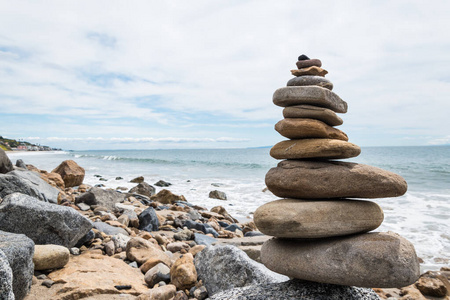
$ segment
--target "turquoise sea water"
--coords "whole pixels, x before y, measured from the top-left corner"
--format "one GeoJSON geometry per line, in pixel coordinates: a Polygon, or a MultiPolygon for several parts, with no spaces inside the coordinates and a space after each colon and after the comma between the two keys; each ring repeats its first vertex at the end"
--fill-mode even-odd
{"type": "MultiPolygon", "coordinates": [[[[269,192],[263,192],[265,174],[272,167],[276,166],[277,161],[269,156],[269,148],[257,148],[259,149],[159,150],[69,151],[52,153],[42,152],[24,152],[8,154],[13,161],[19,158],[41,169],[51,171],[63,160],[72,159],[87,170],[85,182],[92,185],[102,183],[107,187],[116,188],[120,186],[131,188],[135,185],[129,182],[132,178],[143,175],[148,183],[153,184],[161,179],[173,183],[169,188],[172,192],[184,195],[190,202],[210,208],[217,205],[222,205],[234,216],[242,220],[250,218],[257,207],[277,198],[269,192]],[[223,191],[227,194],[228,200],[224,201],[208,198],[209,191],[216,189],[223,191]],[[93,175],[100,175],[108,181],[101,181],[93,175]],[[123,179],[116,180],[120,175],[123,179]]],[[[408,191],[403,197],[380,199],[372,199],[384,209],[385,219],[378,231],[394,231],[409,239],[415,246],[419,256],[424,260],[422,270],[435,270],[445,265],[450,265],[450,146],[431,146],[429,147],[364,147],[360,156],[346,161],[373,165],[396,173],[404,177],[408,183],[408,191]]]]}

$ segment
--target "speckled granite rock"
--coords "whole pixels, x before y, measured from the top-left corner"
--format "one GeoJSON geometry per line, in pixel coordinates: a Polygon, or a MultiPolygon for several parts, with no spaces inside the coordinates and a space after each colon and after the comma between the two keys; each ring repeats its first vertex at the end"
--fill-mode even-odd
{"type": "Polygon", "coordinates": [[[13,288],[13,277],[12,270],[9,264],[8,259],[2,250],[0,250],[0,299],[14,299],[13,288]]]}

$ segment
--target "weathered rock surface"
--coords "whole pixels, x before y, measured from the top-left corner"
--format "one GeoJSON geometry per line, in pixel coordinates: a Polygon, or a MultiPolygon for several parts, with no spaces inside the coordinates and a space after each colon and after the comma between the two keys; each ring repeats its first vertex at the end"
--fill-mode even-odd
{"type": "Polygon", "coordinates": [[[291,79],[287,82],[287,86],[318,86],[332,90],[333,88],[333,84],[327,79],[321,76],[317,76],[305,75],[306,76],[301,76],[295,77],[291,79]]]}
{"type": "Polygon", "coordinates": [[[394,197],[403,195],[407,189],[407,183],[402,177],[394,173],[371,166],[353,163],[333,161],[324,162],[316,161],[290,160],[280,161],[277,167],[269,170],[265,179],[268,189],[278,197],[287,198],[308,199],[331,198],[375,198],[394,197]]]}
{"type": "Polygon", "coordinates": [[[16,233],[23,234],[30,238],[37,244],[52,244],[61,245],[70,248],[76,245],[81,238],[88,233],[92,226],[91,222],[74,209],[69,207],[61,206],[41,201],[33,197],[19,193],[15,193],[5,197],[0,205],[0,230],[16,233]]]}
{"type": "Polygon", "coordinates": [[[153,287],[153,286],[161,281],[163,281],[167,283],[170,281],[170,268],[166,266],[166,265],[162,263],[159,263],[153,267],[146,272],[145,275],[144,279],[147,284],[149,287],[153,287]]]}
{"type": "Polygon", "coordinates": [[[78,256],[71,256],[70,260],[64,268],[53,272],[48,275],[51,280],[62,283],[60,287],[56,292],[60,299],[78,299],[92,297],[99,295],[107,294],[111,295],[116,294],[128,294],[137,295],[147,292],[149,288],[145,285],[144,276],[139,269],[131,267],[121,260],[99,254],[91,253],[88,251],[78,256]],[[132,287],[129,289],[118,290],[115,286],[125,286],[126,284],[132,287]]]}
{"type": "Polygon", "coordinates": [[[308,67],[297,69],[291,70],[291,74],[295,76],[303,76],[307,75],[320,76],[324,76],[329,73],[328,72],[328,71],[319,67],[315,66],[310,66],[312,67],[308,67]]]}
{"type": "Polygon", "coordinates": [[[310,105],[328,108],[339,113],[347,113],[347,103],[341,99],[338,95],[328,89],[316,86],[288,86],[276,90],[273,95],[273,100],[274,104],[283,107],[298,105],[310,105]]]}
{"type": "Polygon", "coordinates": [[[195,264],[198,274],[198,278],[202,280],[208,291],[210,296],[218,292],[238,287],[242,287],[257,284],[261,284],[265,285],[271,283],[286,281],[287,277],[273,272],[269,270],[263,265],[252,260],[241,250],[233,246],[228,245],[226,246],[209,246],[195,256],[195,264]]]}
{"type": "Polygon", "coordinates": [[[348,300],[379,300],[379,298],[373,290],[366,288],[362,288],[338,285],[327,284],[297,280],[293,279],[282,283],[260,284],[227,290],[216,294],[208,299],[215,300],[255,300],[272,299],[295,300],[301,299],[304,300],[339,300],[343,299],[348,300]]]}
{"type": "Polygon", "coordinates": [[[281,134],[281,135],[290,139],[317,138],[321,138],[336,139],[346,141],[348,141],[348,138],[346,134],[340,130],[330,126],[323,122],[315,119],[291,118],[286,118],[279,121],[275,126],[275,130],[281,134]]]}
{"type": "Polygon", "coordinates": [[[292,159],[315,158],[328,158],[332,159],[343,158],[349,158],[358,156],[361,151],[360,147],[354,144],[345,141],[333,139],[297,139],[295,140],[288,140],[282,141],[273,146],[270,151],[271,156],[276,159],[292,159]]]}
{"type": "Polygon", "coordinates": [[[94,187],[87,192],[76,198],[75,203],[79,203],[81,202],[90,205],[97,205],[105,207],[112,211],[115,207],[115,204],[125,201],[125,195],[119,192],[112,190],[106,190],[99,188],[94,187]]]}
{"type": "Polygon", "coordinates": [[[83,182],[85,174],[85,172],[84,168],[80,167],[75,161],[71,160],[67,160],[62,162],[59,166],[55,168],[55,169],[51,172],[60,174],[62,178],[64,181],[66,187],[72,187],[81,185],[83,182]]]}
{"type": "Polygon", "coordinates": [[[335,126],[342,125],[343,121],[340,117],[336,115],[336,113],[331,110],[326,108],[308,105],[298,105],[294,106],[290,106],[283,109],[283,114],[284,118],[303,118],[314,119],[319,120],[331,126],[335,126]]]}
{"type": "Polygon", "coordinates": [[[179,290],[189,289],[194,286],[197,280],[197,273],[196,268],[194,264],[194,259],[192,253],[183,254],[179,259],[177,259],[171,267],[170,270],[171,283],[175,285],[179,290]]]}
{"type": "Polygon", "coordinates": [[[383,212],[379,205],[373,202],[357,200],[311,200],[283,199],[267,203],[257,209],[254,215],[254,221],[259,230],[267,235],[283,238],[321,238],[367,232],[378,228],[381,224],[384,218],[383,212]]]}
{"type": "Polygon", "coordinates": [[[163,204],[172,204],[176,202],[177,201],[186,201],[185,197],[182,195],[176,195],[171,192],[171,191],[164,189],[161,190],[161,191],[151,197],[151,200],[159,202],[163,204]]]}
{"type": "Polygon", "coordinates": [[[13,170],[14,168],[12,163],[8,156],[6,154],[4,150],[0,148],[0,173],[3,174],[7,173],[13,170]]]}
{"type": "Polygon", "coordinates": [[[152,207],[149,207],[143,211],[139,216],[139,228],[140,230],[144,230],[149,232],[153,231],[157,231],[159,228],[159,221],[155,211],[152,207]]]}
{"type": "Polygon", "coordinates": [[[39,174],[31,171],[23,170],[15,170],[5,174],[0,174],[0,197],[5,197],[10,194],[17,192],[31,196],[46,202],[57,203],[59,192],[57,189],[50,185],[42,179],[39,174]]]}
{"type": "Polygon", "coordinates": [[[13,292],[13,275],[12,270],[9,264],[8,259],[2,250],[0,250],[0,299],[13,299],[15,298],[13,292]]]}
{"type": "Polygon", "coordinates": [[[149,197],[155,195],[156,189],[152,186],[149,184],[145,182],[141,182],[136,186],[131,189],[130,189],[129,193],[135,193],[143,195],[149,197]]]}
{"type": "Polygon", "coordinates": [[[45,270],[61,268],[65,266],[69,260],[70,254],[69,249],[65,247],[58,245],[35,245],[35,249],[33,258],[33,262],[36,270],[45,270]]]}
{"type": "Polygon", "coordinates": [[[126,236],[130,235],[129,234],[126,230],[120,227],[113,226],[103,222],[94,222],[92,223],[93,227],[102,232],[103,232],[108,235],[113,235],[122,234],[126,236]]]}
{"type": "Polygon", "coordinates": [[[33,261],[32,261],[34,250],[34,245],[33,241],[24,235],[0,231],[0,249],[6,256],[10,267],[12,271],[13,279],[12,283],[14,295],[16,300],[20,300],[24,298],[31,288],[34,269],[33,261]]]}
{"type": "Polygon", "coordinates": [[[217,199],[222,200],[227,200],[227,197],[225,193],[221,191],[215,190],[214,191],[210,191],[209,196],[209,198],[217,199]]]}
{"type": "Polygon", "coordinates": [[[450,291],[450,285],[448,285],[448,281],[446,277],[440,272],[436,272],[428,271],[420,276],[419,280],[415,284],[416,288],[424,295],[434,297],[443,297],[447,295],[450,291]],[[446,285],[447,282],[447,287],[446,285]]]}
{"type": "Polygon", "coordinates": [[[295,278],[317,282],[364,287],[376,287],[387,288],[407,286],[415,282],[419,277],[420,273],[418,260],[413,246],[410,242],[396,234],[390,232],[386,233],[371,233],[324,239],[305,240],[283,239],[274,238],[263,244],[261,251],[261,259],[265,266],[274,271],[295,278]]]}
{"type": "Polygon", "coordinates": [[[306,60],[298,60],[296,63],[297,68],[300,69],[309,67],[314,66],[321,67],[322,65],[321,61],[318,59],[308,59],[306,60]]]}
{"type": "Polygon", "coordinates": [[[136,298],[138,300],[176,300],[178,299],[174,298],[177,292],[176,291],[176,287],[171,284],[167,284],[169,285],[160,286],[147,291],[147,292],[143,294],[136,298]]]}
{"type": "Polygon", "coordinates": [[[152,258],[156,258],[168,266],[172,265],[171,264],[170,258],[157,246],[146,240],[140,237],[133,237],[127,244],[126,249],[126,253],[128,260],[135,261],[140,264],[144,264],[148,259],[152,258]]]}

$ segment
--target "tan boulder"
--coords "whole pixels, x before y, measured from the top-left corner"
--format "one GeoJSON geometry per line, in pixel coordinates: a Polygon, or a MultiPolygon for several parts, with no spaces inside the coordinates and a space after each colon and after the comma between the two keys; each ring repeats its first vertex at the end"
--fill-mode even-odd
{"type": "Polygon", "coordinates": [[[331,126],[338,126],[343,124],[343,120],[331,110],[326,108],[309,105],[297,105],[295,106],[290,106],[283,109],[283,114],[284,118],[300,118],[315,119],[323,122],[331,126]]]}
{"type": "Polygon", "coordinates": [[[143,274],[147,273],[148,271],[149,270],[160,263],[165,263],[160,259],[162,258],[155,257],[151,257],[144,263],[140,266],[140,269],[143,274]]]}
{"type": "Polygon", "coordinates": [[[151,242],[140,237],[134,237],[129,240],[127,244],[126,249],[127,258],[132,261],[136,261],[139,264],[143,264],[151,258],[159,259],[162,262],[168,266],[172,265],[171,264],[170,258],[161,250],[159,246],[152,243],[151,242]]]}
{"type": "Polygon", "coordinates": [[[166,189],[162,189],[162,190],[155,195],[154,195],[150,198],[151,200],[159,202],[163,204],[172,204],[176,202],[177,201],[186,201],[185,197],[182,195],[176,195],[174,194],[170,191],[166,189]]]}
{"type": "Polygon", "coordinates": [[[341,140],[348,141],[348,138],[346,134],[340,130],[332,127],[328,125],[321,121],[313,119],[293,118],[287,118],[278,122],[275,126],[275,130],[281,134],[281,135],[290,139],[317,138],[321,138],[336,139],[341,140]]]}
{"type": "Polygon", "coordinates": [[[299,105],[310,105],[328,108],[339,113],[346,113],[348,107],[346,102],[341,99],[338,95],[328,89],[317,86],[288,86],[276,90],[273,95],[273,100],[274,104],[283,107],[299,105]]]}
{"type": "Polygon", "coordinates": [[[307,67],[298,69],[291,70],[291,74],[295,76],[313,75],[314,76],[324,76],[329,73],[328,72],[327,70],[320,68],[322,67],[313,66],[309,66],[311,67],[307,67]]]}
{"type": "Polygon", "coordinates": [[[286,140],[278,143],[271,148],[270,153],[271,156],[276,159],[291,159],[314,158],[349,158],[358,156],[361,151],[360,147],[354,144],[345,141],[333,139],[297,139],[293,140],[286,140]]]}
{"type": "Polygon", "coordinates": [[[415,284],[416,288],[424,295],[434,297],[443,297],[450,294],[450,286],[449,282],[446,277],[441,272],[437,272],[429,271],[424,273],[415,284]],[[447,287],[445,283],[447,283],[447,287]]]}
{"type": "Polygon", "coordinates": [[[184,289],[189,289],[194,286],[197,280],[197,274],[194,262],[192,253],[188,253],[183,255],[175,261],[171,268],[170,272],[171,276],[171,283],[175,285],[179,289],[183,290],[184,289]]]}
{"type": "Polygon", "coordinates": [[[386,288],[402,287],[412,284],[419,278],[420,272],[419,263],[413,245],[408,241],[397,234],[389,232],[387,233],[371,233],[324,239],[302,240],[274,238],[263,244],[261,251],[261,259],[265,266],[275,272],[299,279],[325,283],[363,287],[373,287],[386,288]]]}
{"type": "Polygon", "coordinates": [[[282,199],[267,203],[257,209],[254,214],[254,221],[259,230],[266,235],[284,238],[320,238],[346,235],[350,234],[367,232],[375,229],[380,226],[384,218],[383,210],[374,202],[358,200],[312,200],[282,199]]]}
{"type": "Polygon", "coordinates": [[[371,166],[347,162],[331,161],[284,160],[279,163],[277,167],[270,169],[266,176],[265,181],[268,188],[275,195],[282,198],[312,199],[331,198],[375,198],[394,197],[403,195],[407,189],[407,183],[402,177],[394,173],[371,166]]]}
{"type": "Polygon", "coordinates": [[[144,276],[139,269],[130,266],[124,262],[118,259],[87,251],[78,256],[72,256],[68,264],[62,269],[53,272],[48,275],[49,278],[59,284],[52,287],[58,286],[54,299],[78,299],[107,294],[126,294],[139,295],[148,291],[148,287],[145,285],[144,276]],[[132,287],[129,289],[118,290],[115,286],[125,286],[126,284],[132,287]]]}
{"type": "Polygon", "coordinates": [[[65,189],[65,184],[60,174],[51,172],[52,173],[43,173],[41,172],[40,174],[41,178],[47,182],[51,185],[63,190],[65,189]]]}
{"type": "Polygon", "coordinates": [[[84,168],[80,167],[75,161],[71,160],[67,160],[62,162],[59,166],[51,172],[59,174],[62,178],[65,184],[65,188],[71,187],[78,186],[82,184],[84,179],[85,173],[85,172],[84,168]]]}
{"type": "Polygon", "coordinates": [[[65,266],[69,262],[70,252],[66,247],[58,245],[53,245],[47,244],[49,245],[35,245],[35,249],[33,258],[33,262],[35,266],[34,269],[37,270],[45,270],[61,268],[65,266]]]}

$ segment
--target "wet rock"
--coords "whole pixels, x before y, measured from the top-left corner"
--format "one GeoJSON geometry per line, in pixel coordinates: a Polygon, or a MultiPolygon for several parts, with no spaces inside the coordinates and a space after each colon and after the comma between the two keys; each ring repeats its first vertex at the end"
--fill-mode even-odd
{"type": "Polygon", "coordinates": [[[58,245],[35,245],[35,249],[33,258],[34,268],[36,270],[43,270],[56,269],[61,268],[65,266],[69,260],[70,254],[69,250],[65,247],[58,245]]]}
{"type": "Polygon", "coordinates": [[[173,204],[178,201],[186,201],[185,197],[182,194],[181,196],[173,194],[173,193],[168,190],[164,189],[163,189],[155,195],[150,198],[151,200],[159,202],[163,204],[173,204]]]}
{"type": "Polygon", "coordinates": [[[141,182],[136,186],[131,189],[130,189],[129,193],[135,193],[143,195],[149,197],[155,195],[156,189],[152,186],[145,182],[141,182]]]}
{"type": "Polygon", "coordinates": [[[81,185],[83,182],[85,174],[85,172],[84,168],[80,167],[75,161],[71,160],[67,160],[65,161],[64,161],[57,167],[51,172],[56,173],[57,173],[61,176],[64,181],[65,185],[65,187],[72,187],[81,185]]]}
{"type": "Polygon", "coordinates": [[[221,191],[215,190],[214,191],[210,191],[209,196],[209,198],[217,199],[222,200],[227,200],[227,197],[225,193],[221,191]]]}
{"type": "Polygon", "coordinates": [[[154,184],[155,186],[162,187],[167,187],[172,185],[172,184],[163,180],[160,180],[154,184]]]}

